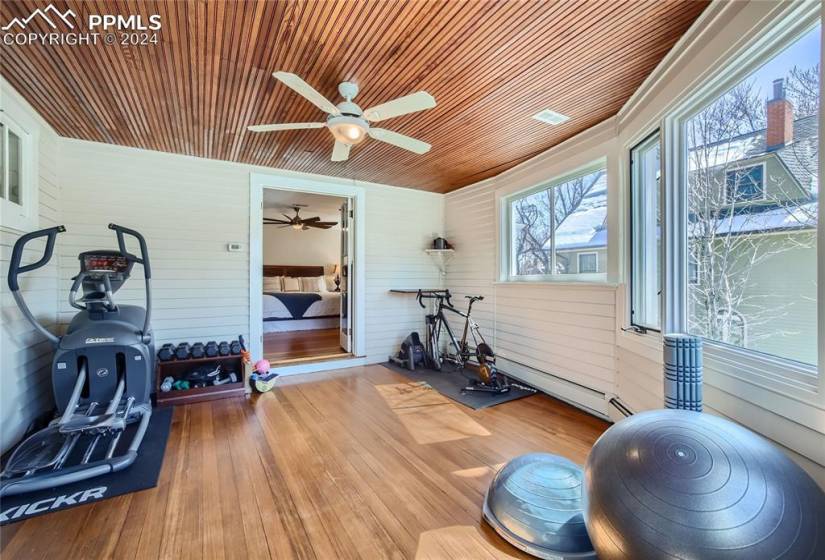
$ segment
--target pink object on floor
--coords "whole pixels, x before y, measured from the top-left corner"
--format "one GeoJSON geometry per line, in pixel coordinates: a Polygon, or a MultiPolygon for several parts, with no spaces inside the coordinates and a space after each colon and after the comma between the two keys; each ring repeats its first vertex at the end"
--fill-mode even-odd
{"type": "Polygon", "coordinates": [[[263,359],[256,362],[254,366],[255,371],[261,374],[267,374],[271,366],[268,360],[263,359]]]}

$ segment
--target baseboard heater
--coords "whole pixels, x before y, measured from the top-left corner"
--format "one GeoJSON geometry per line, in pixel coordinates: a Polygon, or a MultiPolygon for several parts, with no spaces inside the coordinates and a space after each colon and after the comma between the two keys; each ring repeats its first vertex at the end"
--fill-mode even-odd
{"type": "Polygon", "coordinates": [[[628,417],[634,414],[623,402],[616,397],[613,397],[608,400],[608,404],[625,417],[628,417]]]}
{"type": "Polygon", "coordinates": [[[550,395],[600,418],[609,418],[604,408],[600,410],[564,395],[557,391],[549,390],[538,385],[534,379],[525,379],[519,376],[519,372],[515,372],[506,365],[511,364],[528,371],[523,372],[539,375],[561,385],[569,388],[573,391],[580,392],[593,399],[594,403],[606,403],[608,395],[601,391],[545,371],[498,354],[497,360],[501,370],[509,376],[534,386],[550,395]]]}

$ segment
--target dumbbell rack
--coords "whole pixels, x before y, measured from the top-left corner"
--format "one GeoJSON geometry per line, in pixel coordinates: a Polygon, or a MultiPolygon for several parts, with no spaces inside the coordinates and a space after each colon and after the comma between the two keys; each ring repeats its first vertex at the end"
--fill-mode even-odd
{"type": "Polygon", "coordinates": [[[237,355],[224,356],[183,359],[185,360],[158,361],[156,369],[156,397],[158,406],[168,406],[178,404],[185,404],[245,395],[245,380],[243,376],[244,369],[241,357],[237,355]],[[171,376],[177,379],[181,377],[188,371],[204,363],[220,363],[224,370],[236,371],[240,381],[233,383],[227,383],[222,385],[163,392],[159,389],[164,377],[171,376]]]}

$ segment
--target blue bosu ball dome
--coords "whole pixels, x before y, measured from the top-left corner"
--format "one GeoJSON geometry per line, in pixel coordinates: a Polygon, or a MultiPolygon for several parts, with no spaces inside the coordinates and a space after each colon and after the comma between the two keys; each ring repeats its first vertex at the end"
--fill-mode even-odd
{"type": "Polygon", "coordinates": [[[544,453],[530,453],[511,460],[496,474],[485,497],[483,512],[485,519],[503,538],[518,548],[540,558],[559,560],[596,559],[584,523],[582,494],[583,488],[582,468],[561,456],[544,453]]]}

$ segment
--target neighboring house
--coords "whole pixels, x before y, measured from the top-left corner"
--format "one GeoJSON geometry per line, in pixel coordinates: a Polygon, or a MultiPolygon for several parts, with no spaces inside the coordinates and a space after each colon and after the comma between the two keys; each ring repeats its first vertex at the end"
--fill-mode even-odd
{"type": "Polygon", "coordinates": [[[557,259],[557,266],[563,269],[564,273],[574,274],[595,273],[604,273],[607,269],[607,230],[603,220],[593,228],[587,239],[578,242],[573,235],[565,235],[565,224],[561,225],[557,231],[557,241],[556,245],[557,259]]]}
{"type": "Polygon", "coordinates": [[[810,363],[816,363],[816,227],[818,215],[818,189],[817,164],[818,128],[816,115],[794,119],[792,104],[785,97],[782,79],[774,82],[774,97],[767,102],[767,127],[741,136],[693,147],[689,151],[689,280],[690,330],[713,339],[810,363]]]}

